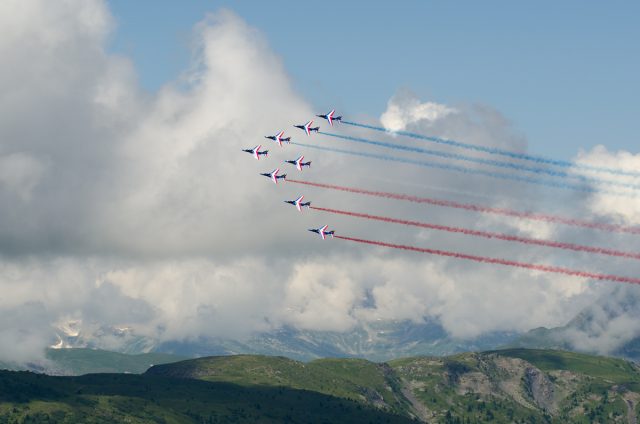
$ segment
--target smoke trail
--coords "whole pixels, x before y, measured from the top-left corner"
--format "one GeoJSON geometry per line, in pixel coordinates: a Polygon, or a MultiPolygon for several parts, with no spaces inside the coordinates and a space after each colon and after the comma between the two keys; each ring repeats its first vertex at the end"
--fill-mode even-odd
{"type": "Polygon", "coordinates": [[[640,172],[629,171],[611,168],[577,163],[570,161],[547,158],[540,156],[514,152],[502,149],[477,145],[413,133],[405,131],[391,131],[386,128],[346,121],[341,122],[345,124],[387,133],[400,135],[442,144],[498,155],[524,160],[567,168],[574,168],[583,169],[596,172],[636,177],[640,177],[640,172]]]}
{"type": "Polygon", "coordinates": [[[555,188],[574,190],[589,193],[598,193],[629,197],[637,197],[632,193],[597,189],[592,187],[566,183],[549,180],[544,180],[513,174],[505,174],[487,170],[466,168],[461,166],[443,163],[422,161],[413,159],[396,157],[387,155],[364,152],[352,151],[302,143],[292,142],[289,144],[320,150],[371,158],[381,160],[405,163],[424,167],[441,169],[469,174],[481,175],[493,178],[515,181],[555,188]]]}
{"type": "Polygon", "coordinates": [[[348,136],[338,134],[319,131],[320,134],[349,141],[417,153],[435,156],[445,158],[481,164],[510,169],[548,175],[556,177],[570,178],[574,178],[586,183],[591,183],[602,184],[640,190],[640,186],[636,184],[624,182],[608,180],[580,175],[573,175],[566,172],[547,168],[533,167],[516,163],[506,162],[490,159],[473,157],[454,153],[444,152],[412,146],[408,146],[389,142],[376,141],[358,137],[348,136]]]}
{"type": "Polygon", "coordinates": [[[503,201],[511,198],[508,195],[496,192],[483,192],[447,187],[440,185],[429,184],[422,182],[407,181],[407,179],[389,178],[374,174],[367,175],[367,180],[375,182],[392,183],[400,185],[425,189],[431,191],[449,194],[461,195],[469,197],[473,197],[487,201],[503,201]]]}
{"type": "Polygon", "coordinates": [[[288,178],[287,182],[340,191],[396,200],[400,200],[437,206],[453,208],[483,213],[493,214],[545,222],[554,223],[612,232],[626,233],[638,235],[640,232],[640,227],[629,227],[618,225],[594,222],[552,215],[517,211],[503,208],[496,208],[479,205],[432,198],[386,192],[374,191],[363,189],[306,181],[302,181],[288,178]]]}
{"type": "Polygon", "coordinates": [[[531,245],[536,245],[567,250],[579,251],[626,258],[640,260],[640,253],[628,252],[604,248],[547,240],[527,238],[500,233],[475,230],[459,227],[455,227],[415,221],[405,220],[354,212],[311,206],[311,209],[337,214],[360,218],[423,228],[462,234],[493,239],[516,242],[531,245]]]}
{"type": "Polygon", "coordinates": [[[627,277],[607,274],[603,274],[577,270],[553,266],[520,262],[497,258],[478,256],[449,251],[416,247],[369,240],[337,235],[333,238],[344,240],[373,245],[442,256],[469,260],[477,262],[492,264],[497,264],[514,267],[546,272],[599,280],[625,283],[640,284],[640,278],[627,277]]]}

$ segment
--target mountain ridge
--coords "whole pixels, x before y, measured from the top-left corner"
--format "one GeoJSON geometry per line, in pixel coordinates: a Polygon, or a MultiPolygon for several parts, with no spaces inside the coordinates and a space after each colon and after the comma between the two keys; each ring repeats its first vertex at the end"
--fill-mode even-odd
{"type": "Polygon", "coordinates": [[[44,420],[55,416],[101,422],[96,414],[133,422],[161,421],[174,422],[320,422],[319,417],[330,422],[366,422],[353,417],[360,411],[372,422],[478,423],[491,421],[524,423],[605,422],[632,423],[640,417],[640,368],[634,363],[620,359],[552,350],[510,349],[475,353],[462,353],[445,357],[410,357],[379,363],[356,358],[346,359],[332,358],[303,362],[287,358],[256,355],[221,356],[191,359],[151,367],[143,375],[115,374],[92,374],[79,377],[51,377],[28,373],[0,372],[0,418],[23,418],[36,415],[44,420]],[[309,406],[306,402],[320,402],[328,408],[325,412],[309,406]],[[290,408],[303,408],[292,414],[290,408]],[[231,393],[241,398],[230,400],[231,393]],[[310,417],[309,410],[319,415],[310,417]]]}

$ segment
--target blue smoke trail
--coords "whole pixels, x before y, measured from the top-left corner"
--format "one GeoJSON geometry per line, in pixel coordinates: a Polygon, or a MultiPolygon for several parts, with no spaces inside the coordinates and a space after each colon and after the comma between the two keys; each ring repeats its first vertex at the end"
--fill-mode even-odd
{"type": "Polygon", "coordinates": [[[483,175],[488,177],[522,182],[556,188],[574,190],[589,193],[601,193],[619,196],[632,197],[638,197],[631,193],[596,189],[591,187],[546,180],[542,180],[518,175],[500,173],[496,172],[478,169],[472,169],[444,163],[430,162],[371,153],[345,150],[334,148],[295,142],[291,141],[290,144],[320,150],[371,158],[388,161],[400,162],[430,168],[434,168],[460,172],[467,174],[483,175]]]}
{"type": "Polygon", "coordinates": [[[627,188],[635,190],[640,190],[640,186],[636,184],[596,178],[579,175],[573,175],[563,171],[559,171],[547,168],[533,167],[516,163],[506,162],[491,159],[479,158],[453,153],[444,152],[416,147],[387,142],[377,141],[361,138],[319,131],[319,134],[355,142],[418,153],[441,157],[445,158],[511,169],[532,172],[538,174],[545,174],[556,177],[574,178],[586,183],[590,183],[603,184],[627,188]]]}
{"type": "Polygon", "coordinates": [[[386,128],[346,121],[341,122],[345,124],[387,133],[400,135],[428,141],[482,152],[510,157],[516,159],[524,160],[547,164],[567,168],[574,168],[583,169],[596,172],[636,177],[640,177],[640,172],[628,171],[618,169],[582,164],[570,161],[553,159],[527,154],[514,152],[497,148],[477,145],[413,133],[405,131],[391,131],[386,128]]]}

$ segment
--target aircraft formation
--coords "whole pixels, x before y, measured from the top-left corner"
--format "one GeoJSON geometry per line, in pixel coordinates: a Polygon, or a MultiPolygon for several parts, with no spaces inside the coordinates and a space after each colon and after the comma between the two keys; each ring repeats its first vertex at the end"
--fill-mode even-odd
{"type": "MultiPolygon", "coordinates": [[[[399,162],[410,165],[499,179],[552,188],[635,198],[640,197],[640,183],[630,182],[629,178],[640,178],[638,171],[585,164],[550,158],[404,131],[398,131],[393,134],[447,146],[451,150],[445,151],[408,145],[392,141],[383,141],[321,131],[311,120],[303,124],[292,125],[311,137],[314,133],[344,142],[372,145],[381,148],[411,152],[411,158],[381,153],[368,152],[363,149],[353,150],[338,149],[328,144],[309,144],[293,142],[291,136],[285,137],[285,131],[263,136],[283,147],[284,143],[325,151],[379,160],[399,162]],[[582,169],[598,176],[587,176],[565,171],[567,169],[582,169]],[[415,159],[423,155],[434,156],[448,161],[432,161],[415,159]],[[468,155],[451,149],[472,151],[475,155],[468,155]],[[499,172],[496,167],[510,172],[499,172]],[[469,163],[482,166],[468,166],[469,163]]],[[[277,167],[271,171],[258,173],[276,184],[284,182],[400,201],[406,201],[462,210],[472,213],[500,215],[520,220],[541,221],[552,224],[616,233],[640,235],[640,227],[625,226],[544,213],[535,213],[451,200],[377,191],[294,179],[287,180],[287,175],[277,167]]],[[[305,208],[317,211],[363,219],[503,241],[633,260],[640,260],[640,253],[542,238],[535,238],[471,228],[410,220],[314,206],[301,195],[294,200],[284,200],[285,204],[293,205],[300,213],[305,208]]],[[[307,229],[325,241],[328,237],[359,243],[466,260],[598,280],[640,284],[639,278],[527,262],[412,246],[339,235],[327,225],[307,229]]],[[[315,116],[327,121],[332,128],[336,122],[352,127],[390,134],[387,128],[343,120],[343,116],[336,116],[334,109],[327,113],[315,116]]],[[[300,173],[313,162],[301,155],[295,159],[284,160],[284,164],[293,165],[300,173]]],[[[268,158],[268,151],[259,144],[252,148],[242,148],[243,152],[251,154],[255,159],[268,158]]]]}
{"type": "MultiPolygon", "coordinates": [[[[273,183],[277,185],[279,180],[286,181],[287,174],[280,174],[280,169],[276,168],[270,172],[261,173],[259,174],[270,179],[273,183]]],[[[285,160],[284,162],[295,166],[298,171],[303,171],[303,167],[311,168],[311,161],[304,161],[304,156],[302,155],[293,160],[285,160]]],[[[264,138],[272,140],[280,146],[278,147],[283,147],[283,142],[290,143],[291,137],[284,137],[285,130],[283,130],[276,134],[264,136],[264,138]]],[[[250,153],[256,160],[260,160],[260,156],[268,157],[268,150],[260,150],[263,145],[258,145],[253,148],[242,149],[243,152],[250,153]]],[[[297,210],[302,212],[302,207],[311,208],[311,201],[303,202],[304,195],[302,195],[294,200],[285,200],[284,203],[290,204],[296,207],[297,210]]],[[[308,137],[314,132],[319,133],[320,126],[312,127],[313,119],[304,124],[298,125],[292,125],[296,128],[303,130],[308,137]]],[[[328,235],[334,238],[335,230],[328,231],[328,224],[315,229],[308,229],[308,231],[318,234],[324,241],[328,235]]],[[[335,122],[342,122],[342,116],[335,116],[335,108],[326,114],[319,114],[315,116],[326,119],[332,127],[335,122]]]]}

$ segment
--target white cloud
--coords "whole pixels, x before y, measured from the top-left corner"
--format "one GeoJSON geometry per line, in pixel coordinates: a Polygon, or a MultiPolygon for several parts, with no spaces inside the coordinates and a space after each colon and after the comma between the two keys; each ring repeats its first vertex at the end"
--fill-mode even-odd
{"type": "Polygon", "coordinates": [[[268,321],[278,309],[283,295],[283,290],[277,273],[272,272],[265,260],[245,258],[229,263],[222,263],[209,260],[197,259],[140,264],[113,270],[106,273],[103,281],[113,284],[120,289],[125,296],[145,302],[152,306],[157,316],[137,328],[139,333],[162,340],[193,339],[203,336],[243,337],[254,331],[269,330],[274,326],[268,321]]]}
{"type": "Polygon", "coordinates": [[[607,355],[613,354],[631,340],[640,337],[640,329],[637,324],[640,317],[640,309],[638,308],[640,300],[640,287],[628,285],[619,285],[612,289],[604,291],[602,296],[598,300],[583,311],[561,334],[565,341],[571,342],[576,349],[607,355]]]}
{"type": "Polygon", "coordinates": [[[301,263],[295,266],[292,277],[286,282],[285,293],[283,303],[285,307],[282,319],[286,322],[302,329],[333,331],[345,331],[350,329],[356,322],[352,314],[352,309],[359,296],[359,283],[342,266],[328,266],[324,263],[318,261],[301,263]]]}
{"type": "Polygon", "coordinates": [[[406,319],[418,322],[426,316],[438,317],[450,335],[462,338],[473,338],[487,331],[526,331],[535,323],[539,326],[552,326],[562,324],[573,317],[586,305],[592,294],[590,288],[582,281],[572,278],[552,278],[526,271],[514,272],[507,268],[488,268],[484,265],[451,264],[444,260],[425,257],[422,262],[415,263],[415,257],[381,261],[373,260],[367,262],[368,269],[383,279],[384,283],[377,283],[373,289],[375,308],[358,310],[358,316],[367,320],[382,319],[406,319]]]}
{"type": "Polygon", "coordinates": [[[396,95],[389,100],[386,111],[382,115],[380,120],[384,127],[391,131],[397,131],[404,130],[410,125],[420,121],[424,123],[431,124],[436,121],[451,114],[458,113],[456,109],[434,102],[426,102],[422,103],[415,97],[407,93],[402,93],[396,95]]]}
{"type": "MultiPolygon", "coordinates": [[[[592,195],[587,206],[593,214],[624,225],[640,225],[640,196],[621,196],[608,194],[603,192],[592,195]]],[[[610,152],[603,146],[597,146],[589,152],[581,151],[576,158],[576,162],[583,165],[592,165],[614,169],[630,170],[635,173],[640,167],[640,154],[634,154],[626,151],[610,152]]],[[[573,168],[572,171],[577,175],[629,183],[640,186],[640,179],[627,176],[613,175],[605,173],[595,173],[586,169],[573,168]]],[[[616,188],[614,191],[632,193],[634,191],[616,188]]],[[[602,185],[606,189],[610,187],[602,185]]]]}

